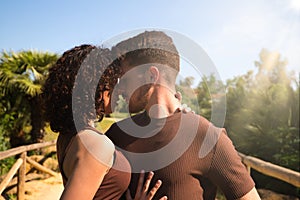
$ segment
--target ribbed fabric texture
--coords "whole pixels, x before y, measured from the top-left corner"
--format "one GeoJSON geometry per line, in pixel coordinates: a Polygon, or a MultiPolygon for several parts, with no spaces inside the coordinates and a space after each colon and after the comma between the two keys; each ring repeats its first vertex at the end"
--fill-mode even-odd
{"type": "MultiPolygon", "coordinates": [[[[152,136],[145,138],[140,138],[129,135],[120,127],[124,127],[124,124],[129,123],[128,119],[115,124],[108,130],[106,134],[113,142],[116,146],[129,152],[144,153],[158,151],[164,147],[170,145],[167,152],[163,152],[149,161],[142,158],[136,159],[129,153],[123,152],[129,161],[133,170],[139,170],[143,169],[147,171],[152,170],[153,163],[160,163],[165,164],[163,160],[174,159],[169,164],[158,169],[154,170],[155,175],[151,188],[158,179],[162,180],[162,185],[156,194],[154,199],[158,199],[165,195],[172,200],[192,200],[197,199],[214,200],[216,195],[217,186],[223,191],[228,199],[235,199],[242,196],[248,192],[254,187],[254,183],[233,146],[231,140],[227,137],[225,129],[216,128],[208,121],[204,118],[191,113],[185,114],[181,113],[177,113],[163,120],[153,119],[151,121],[146,112],[135,116],[131,119],[141,127],[146,126],[151,122],[152,129],[158,132],[152,136]],[[149,165],[143,165],[140,163],[149,163],[149,165]]],[[[134,195],[138,180],[139,174],[133,173],[130,185],[131,194],[134,195]]],[[[142,131],[141,136],[149,134],[142,131]]]]}

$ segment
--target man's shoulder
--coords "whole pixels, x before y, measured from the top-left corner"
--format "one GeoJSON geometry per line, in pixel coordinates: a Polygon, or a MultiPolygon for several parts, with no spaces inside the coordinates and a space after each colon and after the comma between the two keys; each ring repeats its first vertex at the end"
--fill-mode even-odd
{"type": "Polygon", "coordinates": [[[218,125],[216,125],[211,121],[205,117],[201,115],[197,114],[189,114],[189,117],[193,118],[194,120],[198,120],[199,122],[199,126],[203,129],[210,129],[208,128],[212,129],[219,130],[224,128],[220,128],[218,125]]]}
{"type": "Polygon", "coordinates": [[[197,135],[201,137],[199,138],[208,137],[216,137],[218,138],[221,132],[225,132],[226,135],[226,130],[217,126],[206,118],[201,115],[197,114],[189,113],[191,114],[186,115],[186,120],[189,126],[193,126],[193,123],[196,127],[197,125],[197,135]]]}
{"type": "Polygon", "coordinates": [[[114,142],[114,144],[124,143],[125,145],[125,141],[132,139],[131,133],[136,132],[135,128],[139,125],[136,124],[136,121],[141,121],[143,117],[143,113],[139,113],[141,114],[137,114],[113,123],[110,127],[106,132],[105,135],[109,138],[114,142]]]}
{"type": "Polygon", "coordinates": [[[141,114],[138,114],[122,119],[113,123],[106,133],[106,134],[111,132],[112,131],[119,129],[125,125],[129,125],[133,123],[135,123],[136,120],[140,120],[142,117],[143,113],[139,113],[141,114]]]}
{"type": "Polygon", "coordinates": [[[183,113],[182,115],[184,120],[185,117],[185,121],[190,122],[194,122],[199,123],[199,126],[203,127],[201,128],[207,127],[207,128],[211,125],[213,124],[206,118],[199,114],[191,113],[183,113]]]}

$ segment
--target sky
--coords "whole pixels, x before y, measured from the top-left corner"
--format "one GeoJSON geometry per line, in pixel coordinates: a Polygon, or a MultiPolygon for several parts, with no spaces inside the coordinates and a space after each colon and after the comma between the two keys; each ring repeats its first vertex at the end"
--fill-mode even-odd
{"type": "MultiPolygon", "coordinates": [[[[124,1],[106,1],[94,0],[90,1],[68,0],[63,1],[55,0],[48,1],[32,0],[28,1],[2,0],[0,4],[1,11],[0,16],[1,20],[0,37],[0,50],[11,51],[30,50],[47,51],[61,54],[72,47],[85,43],[100,45],[121,34],[134,30],[148,28],[170,30],[181,34],[189,38],[201,47],[214,64],[222,80],[226,80],[245,73],[250,70],[256,70],[254,62],[259,60],[259,54],[263,48],[273,51],[278,51],[284,59],[288,59],[288,71],[293,70],[299,77],[300,67],[300,0],[253,0],[249,1],[233,0],[213,0],[209,1],[197,0],[189,0],[183,1],[177,0],[169,1],[163,0],[141,1],[136,0],[124,1]]],[[[184,68],[182,73],[195,74],[188,68],[184,68]]]]}

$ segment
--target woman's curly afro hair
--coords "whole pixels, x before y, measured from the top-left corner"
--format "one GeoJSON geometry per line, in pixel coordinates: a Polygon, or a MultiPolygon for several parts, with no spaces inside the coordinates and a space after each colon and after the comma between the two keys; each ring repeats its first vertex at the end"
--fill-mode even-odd
{"type": "Polygon", "coordinates": [[[45,117],[50,123],[51,129],[56,132],[65,133],[70,133],[74,134],[86,127],[91,120],[95,120],[97,117],[102,119],[104,114],[103,91],[107,90],[111,91],[119,78],[121,73],[120,68],[115,65],[110,65],[111,61],[111,55],[109,49],[101,48],[91,45],[83,45],[77,46],[63,53],[63,54],[49,71],[49,75],[44,85],[42,95],[44,102],[45,117]]]}

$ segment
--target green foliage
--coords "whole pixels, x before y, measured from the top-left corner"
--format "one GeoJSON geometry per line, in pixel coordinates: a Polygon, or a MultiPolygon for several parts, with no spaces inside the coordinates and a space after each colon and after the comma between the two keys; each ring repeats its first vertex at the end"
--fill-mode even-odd
{"type": "Polygon", "coordinates": [[[295,170],[299,170],[299,140],[299,96],[297,99],[297,92],[293,89],[292,84],[293,77],[289,77],[285,69],[286,61],[281,61],[278,53],[270,52],[266,50],[262,50],[261,56],[261,62],[255,62],[258,67],[258,72],[254,77],[251,71],[246,76],[241,76],[227,82],[227,86],[228,90],[227,95],[228,105],[228,117],[226,121],[226,126],[232,138],[237,145],[237,149],[244,153],[253,155],[276,164],[290,168],[295,170]]]}
{"type": "MultiPolygon", "coordinates": [[[[238,151],[248,155],[252,155],[275,164],[299,171],[299,141],[299,85],[292,73],[288,74],[286,70],[287,61],[282,61],[278,52],[270,52],[263,49],[260,55],[260,61],[256,61],[255,64],[258,68],[257,74],[250,72],[246,74],[227,81],[227,114],[225,126],[238,151]]],[[[260,187],[265,187],[272,184],[272,179],[263,177],[257,174],[257,182],[260,182],[260,187]]],[[[292,189],[286,184],[282,183],[278,189],[282,192],[292,189]]]]}
{"type": "Polygon", "coordinates": [[[35,52],[33,51],[24,51],[19,53],[11,52],[3,52],[0,59],[1,66],[0,77],[1,90],[0,91],[3,95],[8,94],[13,90],[17,90],[26,94],[30,96],[35,96],[41,92],[41,87],[44,81],[47,74],[48,70],[53,63],[57,60],[57,55],[55,54],[35,52]]]}
{"type": "MultiPolygon", "coordinates": [[[[8,173],[8,172],[15,161],[16,160],[12,157],[8,158],[5,159],[1,160],[0,161],[0,176],[5,174],[8,173]]],[[[4,151],[9,149],[10,147],[9,141],[8,137],[5,137],[4,133],[3,135],[3,130],[4,130],[3,126],[0,126],[0,151],[4,151]]]]}
{"type": "Polygon", "coordinates": [[[1,105],[0,112],[0,127],[3,129],[2,136],[10,138],[11,147],[13,147],[33,142],[38,142],[42,137],[43,119],[41,113],[41,100],[39,96],[41,92],[41,88],[45,80],[50,66],[58,59],[56,54],[45,53],[30,51],[23,51],[18,53],[12,52],[3,52],[0,56],[0,101],[1,105]]]}
{"type": "MultiPolygon", "coordinates": [[[[9,149],[10,148],[9,139],[6,132],[5,133],[5,129],[10,128],[9,126],[12,124],[8,123],[10,121],[14,119],[11,116],[7,115],[3,115],[3,118],[1,119],[2,123],[0,125],[0,151],[4,151],[9,149]]],[[[6,158],[8,159],[0,160],[0,176],[6,174],[9,170],[12,165],[13,165],[14,159],[15,158],[6,158]]],[[[0,104],[0,112],[3,113],[5,103],[1,101],[0,104]]]]}
{"type": "Polygon", "coordinates": [[[96,124],[96,127],[100,132],[105,133],[115,121],[115,119],[113,118],[104,118],[101,122],[96,124]]]}
{"type": "Polygon", "coordinates": [[[52,141],[57,139],[58,135],[58,134],[57,132],[53,132],[50,127],[50,124],[47,122],[44,127],[45,134],[43,140],[46,141],[52,141]]]}
{"type": "Polygon", "coordinates": [[[176,86],[177,91],[181,92],[182,96],[182,103],[188,105],[195,113],[199,114],[208,119],[218,124],[222,118],[222,112],[225,113],[224,108],[220,108],[227,102],[224,102],[225,90],[224,84],[219,79],[218,81],[213,74],[208,77],[204,76],[196,88],[193,89],[192,87],[194,79],[193,77],[188,77],[181,81],[176,86]],[[214,118],[212,118],[212,111],[214,108],[214,118]]]}
{"type": "Polygon", "coordinates": [[[182,101],[181,99],[182,104],[184,104],[188,105],[191,109],[197,113],[199,113],[200,108],[199,107],[197,102],[198,102],[196,91],[192,88],[193,82],[194,82],[194,78],[192,77],[186,77],[185,79],[180,81],[179,84],[176,85],[176,90],[180,92],[182,95],[182,101]]]}
{"type": "Polygon", "coordinates": [[[225,90],[222,81],[216,79],[216,78],[213,74],[208,77],[204,76],[200,82],[197,88],[197,97],[199,101],[200,112],[200,116],[201,115],[208,119],[211,119],[212,115],[212,109],[219,110],[218,106],[223,104],[222,103],[223,99],[225,90]]]}
{"type": "Polygon", "coordinates": [[[120,113],[124,113],[128,112],[128,104],[127,104],[125,99],[124,99],[122,95],[119,95],[116,107],[115,108],[114,112],[120,113]]]}

